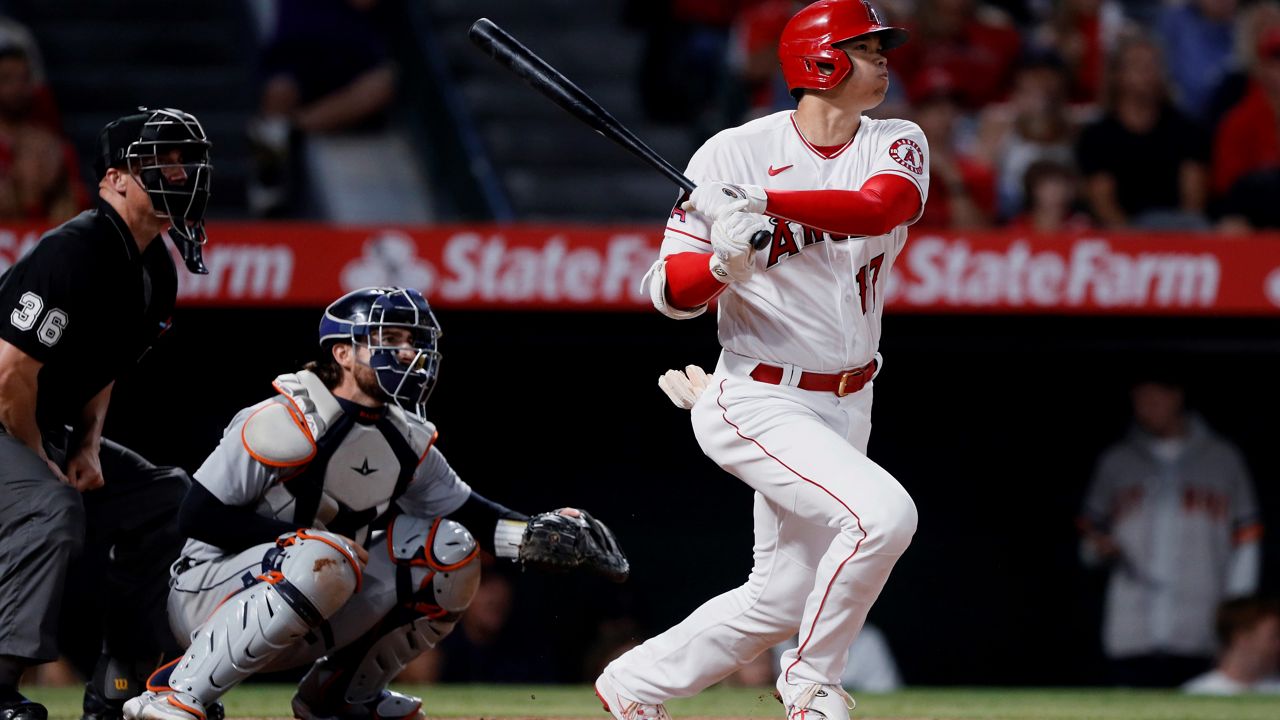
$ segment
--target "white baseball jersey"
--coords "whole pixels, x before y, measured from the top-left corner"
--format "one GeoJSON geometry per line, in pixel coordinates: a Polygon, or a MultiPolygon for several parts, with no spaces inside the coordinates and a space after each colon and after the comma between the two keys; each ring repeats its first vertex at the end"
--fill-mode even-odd
{"type": "MultiPolygon", "coordinates": [[[[739,355],[798,366],[816,372],[833,372],[865,365],[874,357],[880,337],[885,282],[908,234],[904,225],[885,235],[870,237],[836,236],[795,223],[776,222],[771,246],[755,254],[756,272],[748,282],[733,282],[719,298],[719,340],[724,348],[739,355]]],[[[781,190],[857,190],[874,175],[893,174],[908,178],[919,189],[923,209],[929,186],[928,147],[919,126],[906,120],[862,118],[860,127],[851,141],[826,157],[802,136],[790,111],[782,111],[724,131],[709,139],[691,158],[686,175],[696,183],[718,180],[781,190]]],[[[661,255],[710,249],[710,220],[698,212],[686,212],[676,207],[667,224],[661,255]]]]}
{"type": "MultiPolygon", "coordinates": [[[[303,526],[327,529],[364,542],[371,523],[396,503],[405,513],[429,519],[457,511],[472,492],[434,445],[435,427],[392,405],[368,417],[345,410],[313,373],[303,371],[278,377],[275,384],[281,394],[238,412],[226,429],[222,442],[194,474],[194,479],[226,506],[252,506],[258,514],[303,526]]],[[[191,538],[184,548],[182,555],[193,560],[210,560],[227,554],[223,549],[191,538]]]]}

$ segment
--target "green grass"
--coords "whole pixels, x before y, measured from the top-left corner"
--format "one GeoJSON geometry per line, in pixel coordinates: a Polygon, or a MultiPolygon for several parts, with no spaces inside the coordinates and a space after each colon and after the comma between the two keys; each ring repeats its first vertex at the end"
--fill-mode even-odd
{"type": "MultiPolygon", "coordinates": [[[[922,688],[887,694],[857,694],[859,706],[853,720],[889,719],[986,720],[1277,720],[1280,716],[1280,696],[1224,698],[1186,697],[1173,692],[1096,689],[1014,689],[922,688]]],[[[429,718],[460,717],[507,718],[564,717],[608,720],[588,686],[441,685],[399,688],[423,697],[429,718]]],[[[668,703],[675,718],[701,716],[782,718],[781,708],[766,689],[716,687],[691,698],[668,703]]],[[[230,718],[288,718],[293,687],[280,685],[248,685],[232,691],[225,699],[230,718]]],[[[79,720],[79,688],[26,688],[27,695],[48,705],[51,720],[79,720]]]]}

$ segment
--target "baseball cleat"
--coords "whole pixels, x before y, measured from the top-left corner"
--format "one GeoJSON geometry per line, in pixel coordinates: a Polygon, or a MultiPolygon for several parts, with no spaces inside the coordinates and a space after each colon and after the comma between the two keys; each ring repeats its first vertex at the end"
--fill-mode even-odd
{"type": "Polygon", "coordinates": [[[123,707],[124,720],[207,720],[207,716],[203,703],[190,694],[173,691],[155,692],[148,691],[127,701],[123,707]]]}
{"type": "Polygon", "coordinates": [[[295,694],[292,701],[292,710],[295,718],[299,720],[426,720],[421,708],[422,703],[419,698],[384,689],[378,697],[368,702],[359,704],[345,704],[322,713],[320,706],[312,707],[300,692],[295,694]]]}
{"type": "Polygon", "coordinates": [[[47,720],[47,709],[41,704],[30,700],[14,692],[13,697],[0,703],[0,720],[47,720]]]}
{"type": "Polygon", "coordinates": [[[855,701],[840,685],[818,684],[812,684],[801,686],[786,685],[778,687],[786,710],[788,720],[849,720],[850,712],[857,706],[855,701]]]}
{"type": "Polygon", "coordinates": [[[594,685],[595,693],[602,703],[604,710],[610,712],[616,720],[671,720],[671,716],[663,704],[645,704],[624,698],[616,689],[606,675],[602,674],[597,679],[594,685]]]}

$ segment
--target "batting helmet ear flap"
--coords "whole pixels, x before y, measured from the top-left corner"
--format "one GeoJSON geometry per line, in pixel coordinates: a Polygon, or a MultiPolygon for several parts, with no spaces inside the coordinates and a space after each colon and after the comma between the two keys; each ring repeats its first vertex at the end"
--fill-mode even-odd
{"type": "Polygon", "coordinates": [[[795,14],[784,28],[778,50],[779,61],[789,90],[795,95],[798,89],[828,90],[839,84],[852,71],[852,64],[845,52],[834,45],[860,36],[875,34],[880,38],[882,50],[889,50],[905,43],[910,35],[905,29],[884,25],[868,0],[820,0],[805,7],[795,14]],[[823,73],[823,63],[831,65],[831,72],[823,73]]]}

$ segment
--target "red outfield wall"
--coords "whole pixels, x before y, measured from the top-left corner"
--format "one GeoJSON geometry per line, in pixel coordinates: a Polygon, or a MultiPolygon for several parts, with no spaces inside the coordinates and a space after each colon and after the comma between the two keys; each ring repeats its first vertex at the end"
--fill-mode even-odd
{"type": "MultiPolygon", "coordinates": [[[[637,288],[660,243],[659,228],[640,226],[465,225],[422,227],[340,227],[316,224],[214,222],[205,256],[212,273],[200,278],[181,272],[180,303],[203,306],[320,306],[351,289],[380,283],[422,288],[432,302],[443,307],[590,310],[644,310],[650,306],[637,288]]],[[[1004,232],[921,234],[913,233],[888,280],[887,307],[891,312],[1236,315],[1280,315],[1280,233],[1230,238],[1198,234],[1137,234],[1094,232],[1080,235],[1038,236],[1004,232]]],[[[40,227],[0,226],[0,272],[37,243],[40,227]]]]}

